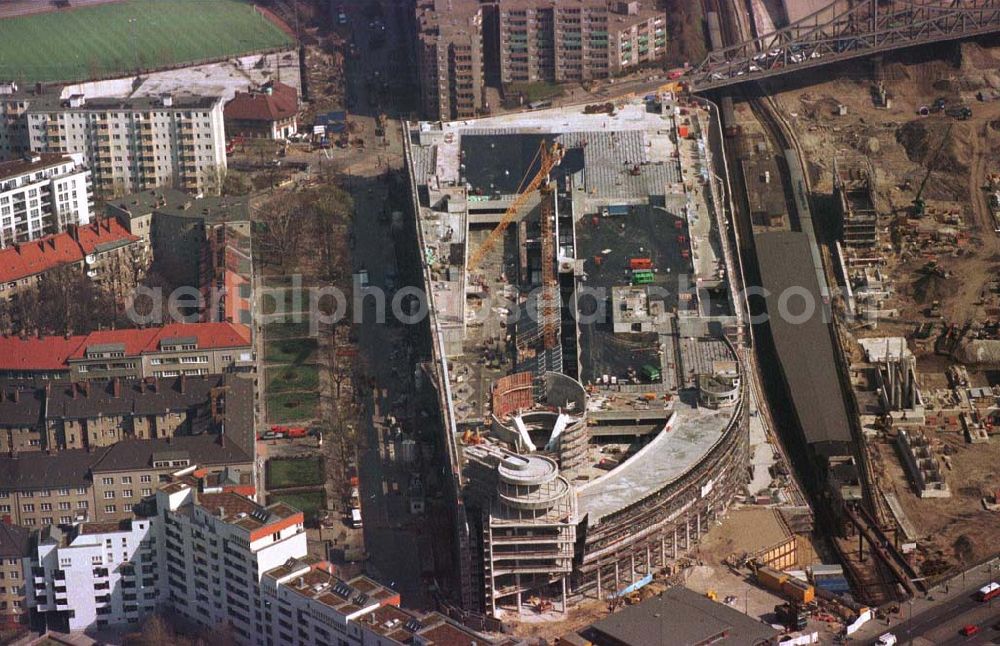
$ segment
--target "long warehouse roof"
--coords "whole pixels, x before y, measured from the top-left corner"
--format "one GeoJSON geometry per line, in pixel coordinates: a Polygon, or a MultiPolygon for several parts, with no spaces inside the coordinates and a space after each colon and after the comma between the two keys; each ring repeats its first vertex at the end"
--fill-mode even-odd
{"type": "Polygon", "coordinates": [[[848,443],[852,441],[846,408],[837,375],[833,343],[828,322],[824,320],[823,308],[807,235],[799,232],[769,232],[756,235],[755,240],[763,286],[769,293],[766,298],[770,327],[783,372],[807,443],[811,445],[829,444],[827,447],[813,446],[820,452],[838,451],[837,443],[848,443]],[[812,316],[804,317],[803,297],[797,295],[804,289],[811,295],[814,306],[812,316]],[[782,316],[779,310],[779,301],[791,315],[782,316]],[[784,302],[780,300],[782,293],[789,293],[784,302]]]}

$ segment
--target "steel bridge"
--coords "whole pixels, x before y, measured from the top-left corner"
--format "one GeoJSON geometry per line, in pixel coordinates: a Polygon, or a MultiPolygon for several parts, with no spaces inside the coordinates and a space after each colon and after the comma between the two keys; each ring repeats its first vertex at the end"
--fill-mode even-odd
{"type": "Polygon", "coordinates": [[[912,46],[1000,32],[1000,0],[832,0],[829,5],[777,31],[731,46],[714,50],[685,77],[694,92],[698,92],[775,76],[794,71],[912,46]]]}

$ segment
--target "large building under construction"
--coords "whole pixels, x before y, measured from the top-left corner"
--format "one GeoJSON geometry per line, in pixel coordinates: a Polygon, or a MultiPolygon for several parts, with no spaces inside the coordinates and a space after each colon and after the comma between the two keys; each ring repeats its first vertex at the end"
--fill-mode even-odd
{"type": "Polygon", "coordinates": [[[429,316],[426,330],[434,350],[417,383],[437,402],[453,503],[462,607],[495,616],[540,604],[564,611],[577,598],[619,594],[685,555],[742,490],[748,476],[747,400],[742,348],[743,316],[736,300],[738,276],[727,235],[723,193],[711,153],[719,128],[703,104],[683,103],[667,93],[596,109],[564,108],[460,122],[409,123],[406,151],[429,316]]]}

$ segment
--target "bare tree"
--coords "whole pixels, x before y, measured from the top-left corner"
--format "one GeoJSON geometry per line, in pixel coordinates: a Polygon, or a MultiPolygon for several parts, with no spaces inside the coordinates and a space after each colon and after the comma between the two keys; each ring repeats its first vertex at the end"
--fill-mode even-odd
{"type": "Polygon", "coordinates": [[[299,200],[284,196],[280,198],[272,199],[265,203],[259,211],[259,226],[261,233],[257,240],[259,247],[263,252],[262,261],[275,263],[283,267],[290,258],[296,255],[299,249],[302,236],[302,225],[299,215],[299,200]]]}

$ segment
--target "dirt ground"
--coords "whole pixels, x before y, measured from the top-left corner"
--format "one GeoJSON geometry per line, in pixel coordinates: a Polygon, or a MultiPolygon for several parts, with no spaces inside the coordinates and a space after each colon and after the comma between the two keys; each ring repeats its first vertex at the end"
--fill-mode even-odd
{"type": "Polygon", "coordinates": [[[996,465],[1000,459],[1000,445],[993,443],[971,445],[967,443],[958,431],[930,431],[927,436],[949,454],[951,469],[945,468],[945,476],[952,493],[950,498],[920,499],[911,486],[894,446],[884,442],[877,445],[881,458],[880,463],[883,488],[890,490],[895,494],[907,517],[919,533],[918,544],[927,547],[920,550],[918,560],[925,575],[932,576],[937,572],[957,565],[969,565],[980,561],[997,552],[996,537],[1000,535],[1000,512],[989,512],[984,509],[982,499],[1000,487],[1000,478],[996,471],[996,465]]]}
{"type": "MultiPolygon", "coordinates": [[[[942,51],[955,51],[957,61],[933,59],[910,63],[887,60],[883,73],[891,108],[877,108],[872,74],[842,75],[831,81],[777,94],[776,100],[788,115],[806,155],[815,193],[830,194],[833,189],[833,162],[867,158],[875,169],[882,223],[881,239],[898,298],[890,304],[898,308],[901,320],[922,320],[925,307],[939,300],[944,320],[959,323],[1000,313],[996,298],[981,299],[982,291],[1000,267],[1000,237],[994,234],[985,185],[1000,163],[1000,101],[983,102],[976,99],[979,92],[991,93],[1000,86],[1000,47],[987,48],[970,42],[942,51]],[[918,222],[905,219],[926,176],[923,198],[927,203],[927,215],[919,223],[935,239],[949,226],[958,232],[956,244],[899,244],[898,239],[915,231],[918,222]],[[973,118],[961,122],[942,113],[920,116],[917,109],[931,105],[939,97],[948,99],[948,105],[965,104],[973,109],[973,118]],[[931,260],[948,276],[928,275],[921,270],[931,260]],[[846,116],[837,116],[838,105],[846,106],[846,116]]],[[[831,217],[820,210],[818,217],[831,217]]]]}
{"type": "MultiPolygon", "coordinates": [[[[988,99],[1000,88],[1000,46],[964,43],[884,59],[881,75],[891,106],[880,108],[872,63],[837,69],[831,80],[780,91],[775,98],[789,119],[803,148],[818,205],[813,216],[834,232],[832,202],[822,200],[833,192],[834,159],[854,163],[868,159],[875,173],[881,258],[895,293],[885,302],[885,310],[895,310],[895,321],[881,319],[876,328],[851,327],[853,336],[904,336],[917,357],[918,382],[924,394],[950,387],[944,372],[955,362],[954,357],[935,353],[935,338],[950,325],[980,324],[1000,317],[1000,301],[994,288],[1000,266],[1000,243],[989,207],[991,176],[1000,170],[1000,100],[979,100],[980,92],[988,99]],[[972,108],[972,118],[959,121],[942,112],[921,116],[919,111],[939,98],[972,108]],[[913,336],[918,324],[935,323],[936,327],[929,341],[919,341],[913,336]],[[927,208],[923,218],[912,218],[914,200],[922,186],[927,208]]],[[[896,495],[906,517],[919,535],[917,561],[926,576],[934,576],[951,567],[980,560],[996,551],[995,538],[1000,532],[1000,513],[986,512],[980,499],[1000,485],[995,473],[1000,450],[994,443],[969,445],[959,431],[931,426],[924,428],[938,455],[949,454],[950,466],[943,471],[953,497],[942,499],[920,499],[910,485],[895,446],[885,437],[872,443],[878,457],[875,467],[881,487],[896,495]]],[[[970,386],[987,386],[986,370],[995,366],[970,366],[970,386]]],[[[863,360],[859,348],[853,347],[851,361],[863,360]]]]}

